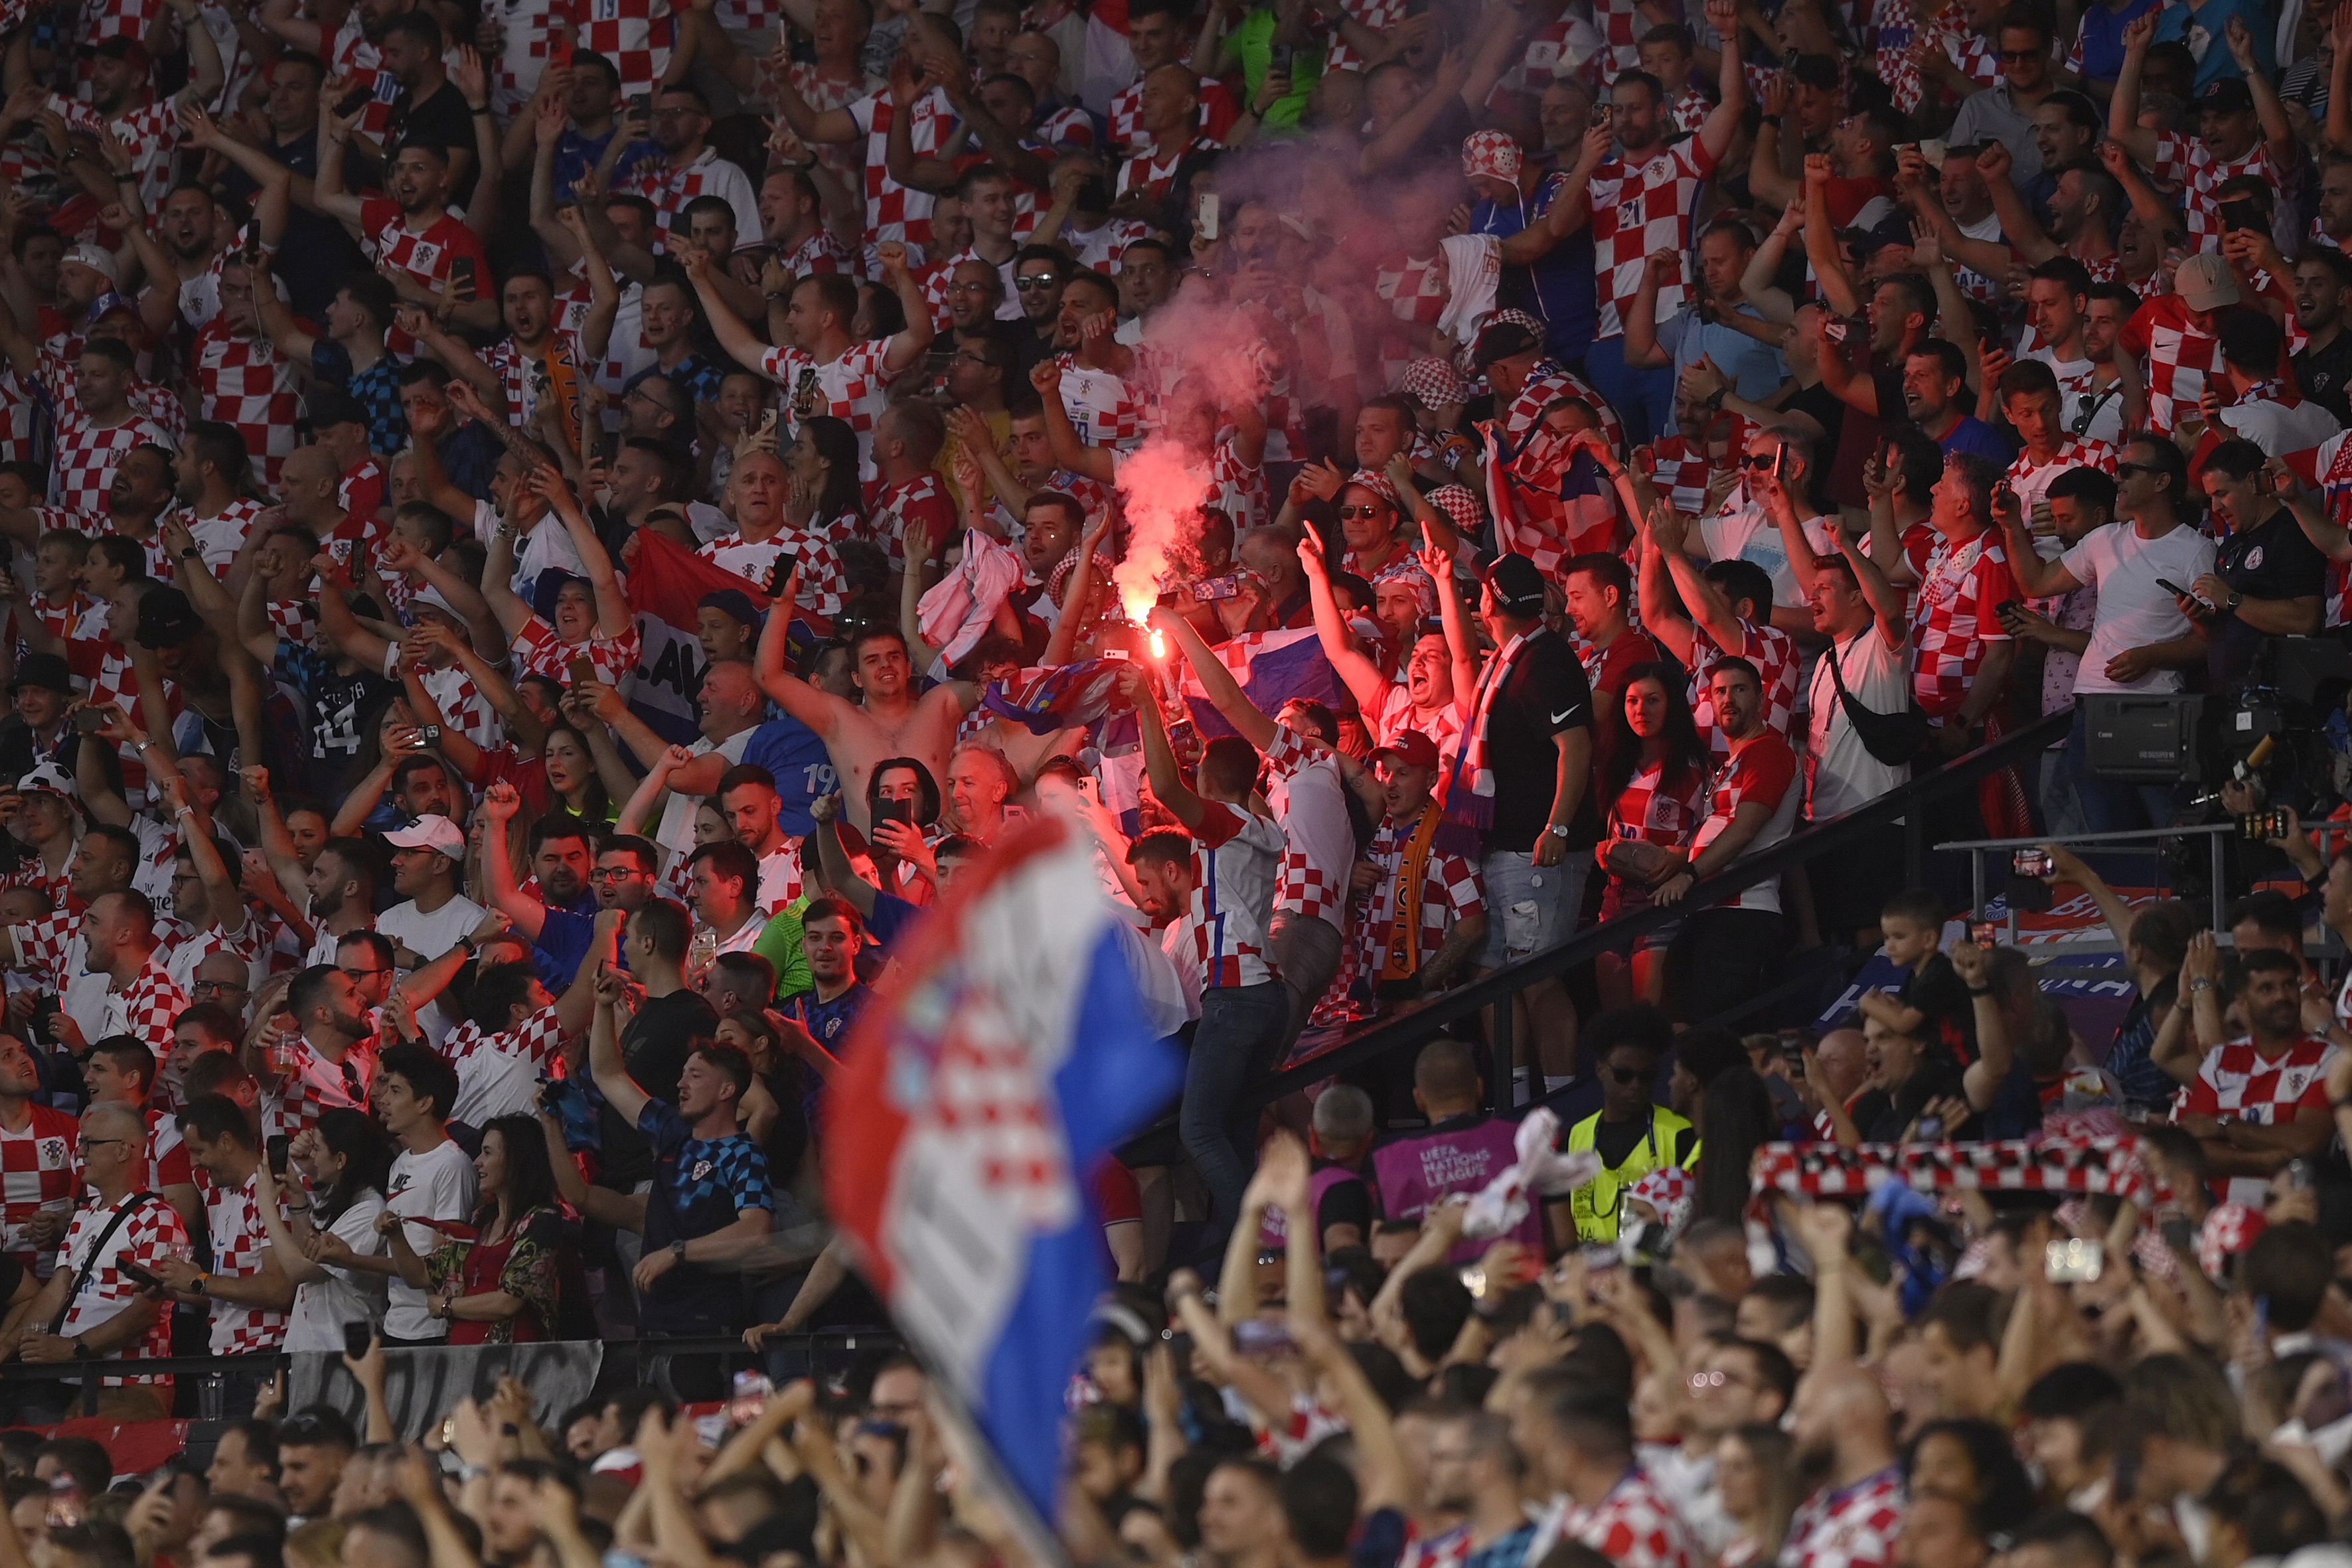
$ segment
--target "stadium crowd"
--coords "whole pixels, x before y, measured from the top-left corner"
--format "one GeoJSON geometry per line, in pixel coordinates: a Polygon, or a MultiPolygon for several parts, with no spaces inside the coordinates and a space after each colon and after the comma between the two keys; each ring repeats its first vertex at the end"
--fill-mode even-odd
{"type": "Polygon", "coordinates": [[[2089,713],[2105,698],[2235,695],[2352,617],[2352,0],[0,0],[0,1568],[943,1568],[1054,1556],[914,1358],[821,1359],[813,1331],[887,1323],[819,1199],[830,1084],[932,904],[1040,817],[1090,835],[1141,1007],[1189,1052],[1171,1137],[1087,1173],[1114,1286],[1067,1393],[1063,1546],[1073,1561],[1245,1568],[2341,1568],[2352,1540],[2352,998],[2309,955],[2352,935],[2352,860],[2325,798],[2241,778],[2270,867],[2221,923],[2052,843],[2040,873],[2111,926],[2124,1019],[2093,1029],[1904,872],[1904,826],[1879,813],[1846,852],[1729,889],[1718,873],[2070,709],[2069,737],[1909,811],[1940,837],[2069,837],[2170,824],[2210,804],[2105,765],[2089,713]],[[1647,912],[1642,933],[1518,993],[1517,1060],[1494,1067],[1474,1016],[1259,1113],[1265,1074],[1610,920],[1647,912]],[[426,1348],[642,1339],[646,1377],[552,1411],[511,1377],[405,1431],[396,1391],[426,1348]],[[1742,1037],[1712,1021],[1817,961],[1877,976],[1822,1030],[1742,1037]],[[107,1446],[53,1429],[77,1405],[125,1424],[200,1415],[180,1459],[119,1478],[107,1446]],[[280,1351],[355,1379],[364,1405],[289,1407],[280,1351]],[[765,1367],[736,1386],[657,1342],[716,1336],[765,1367]]]}

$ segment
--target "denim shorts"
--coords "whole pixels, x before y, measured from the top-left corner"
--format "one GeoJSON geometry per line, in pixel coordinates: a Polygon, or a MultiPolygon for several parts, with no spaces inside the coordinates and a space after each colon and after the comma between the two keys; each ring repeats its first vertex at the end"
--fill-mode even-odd
{"type": "Polygon", "coordinates": [[[1570,847],[1554,867],[1536,867],[1532,852],[1491,851],[1481,859],[1481,870],[1488,923],[1486,942],[1475,962],[1488,970],[1563,943],[1573,934],[1580,914],[1586,880],[1594,868],[1590,850],[1570,847]]]}

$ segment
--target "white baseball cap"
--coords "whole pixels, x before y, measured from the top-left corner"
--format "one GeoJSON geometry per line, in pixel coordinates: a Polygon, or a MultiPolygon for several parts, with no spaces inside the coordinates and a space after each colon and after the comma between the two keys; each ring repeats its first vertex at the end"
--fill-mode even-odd
{"type": "Polygon", "coordinates": [[[419,818],[407,827],[386,833],[386,841],[397,849],[432,849],[457,862],[463,863],[467,850],[465,834],[444,815],[429,814],[419,818]]]}

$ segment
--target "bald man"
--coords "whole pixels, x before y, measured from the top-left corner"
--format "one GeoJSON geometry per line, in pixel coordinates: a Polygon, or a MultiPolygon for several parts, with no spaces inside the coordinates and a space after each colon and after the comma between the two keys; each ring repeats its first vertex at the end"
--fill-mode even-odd
{"type": "Polygon", "coordinates": [[[1872,1374],[1849,1362],[1815,1369],[1799,1385],[1792,1413],[1792,1432],[1800,1468],[1825,1474],[1824,1485],[1800,1508],[1790,1524],[1781,1561],[1798,1568],[1835,1562],[1848,1568],[1885,1568],[1895,1562],[1904,1518],[1905,1493],[1889,1405],[1872,1374]]]}
{"type": "MultiPolygon", "coordinates": [[[[1487,1114],[1478,1065],[1468,1046],[1442,1037],[1424,1047],[1414,1063],[1414,1100],[1430,1121],[1427,1130],[1390,1139],[1373,1148],[1372,1169],[1383,1212],[1391,1220],[1418,1220],[1451,1194],[1476,1194],[1516,1161],[1516,1123],[1487,1114]]],[[[1510,1236],[1538,1247],[1544,1244],[1543,1218],[1537,1205],[1510,1236]]],[[[1467,1240],[1455,1247],[1454,1262],[1472,1261],[1486,1244],[1467,1240]]]]}

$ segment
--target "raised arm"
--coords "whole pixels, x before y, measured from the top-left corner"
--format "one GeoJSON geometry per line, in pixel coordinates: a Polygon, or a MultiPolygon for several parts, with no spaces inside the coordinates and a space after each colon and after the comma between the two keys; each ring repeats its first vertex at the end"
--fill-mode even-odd
{"type": "Polygon", "coordinates": [[[1161,606],[1150,611],[1149,625],[1176,640],[1213,706],[1243,737],[1262,752],[1273,743],[1281,727],[1254,704],[1224,664],[1217,658],[1189,619],[1161,606]]]}
{"type": "Polygon", "coordinates": [[[1150,785],[1155,797],[1188,829],[1197,828],[1206,816],[1206,803],[1183,782],[1150,679],[1143,671],[1130,665],[1121,671],[1120,679],[1125,695],[1136,707],[1150,785]]]}

